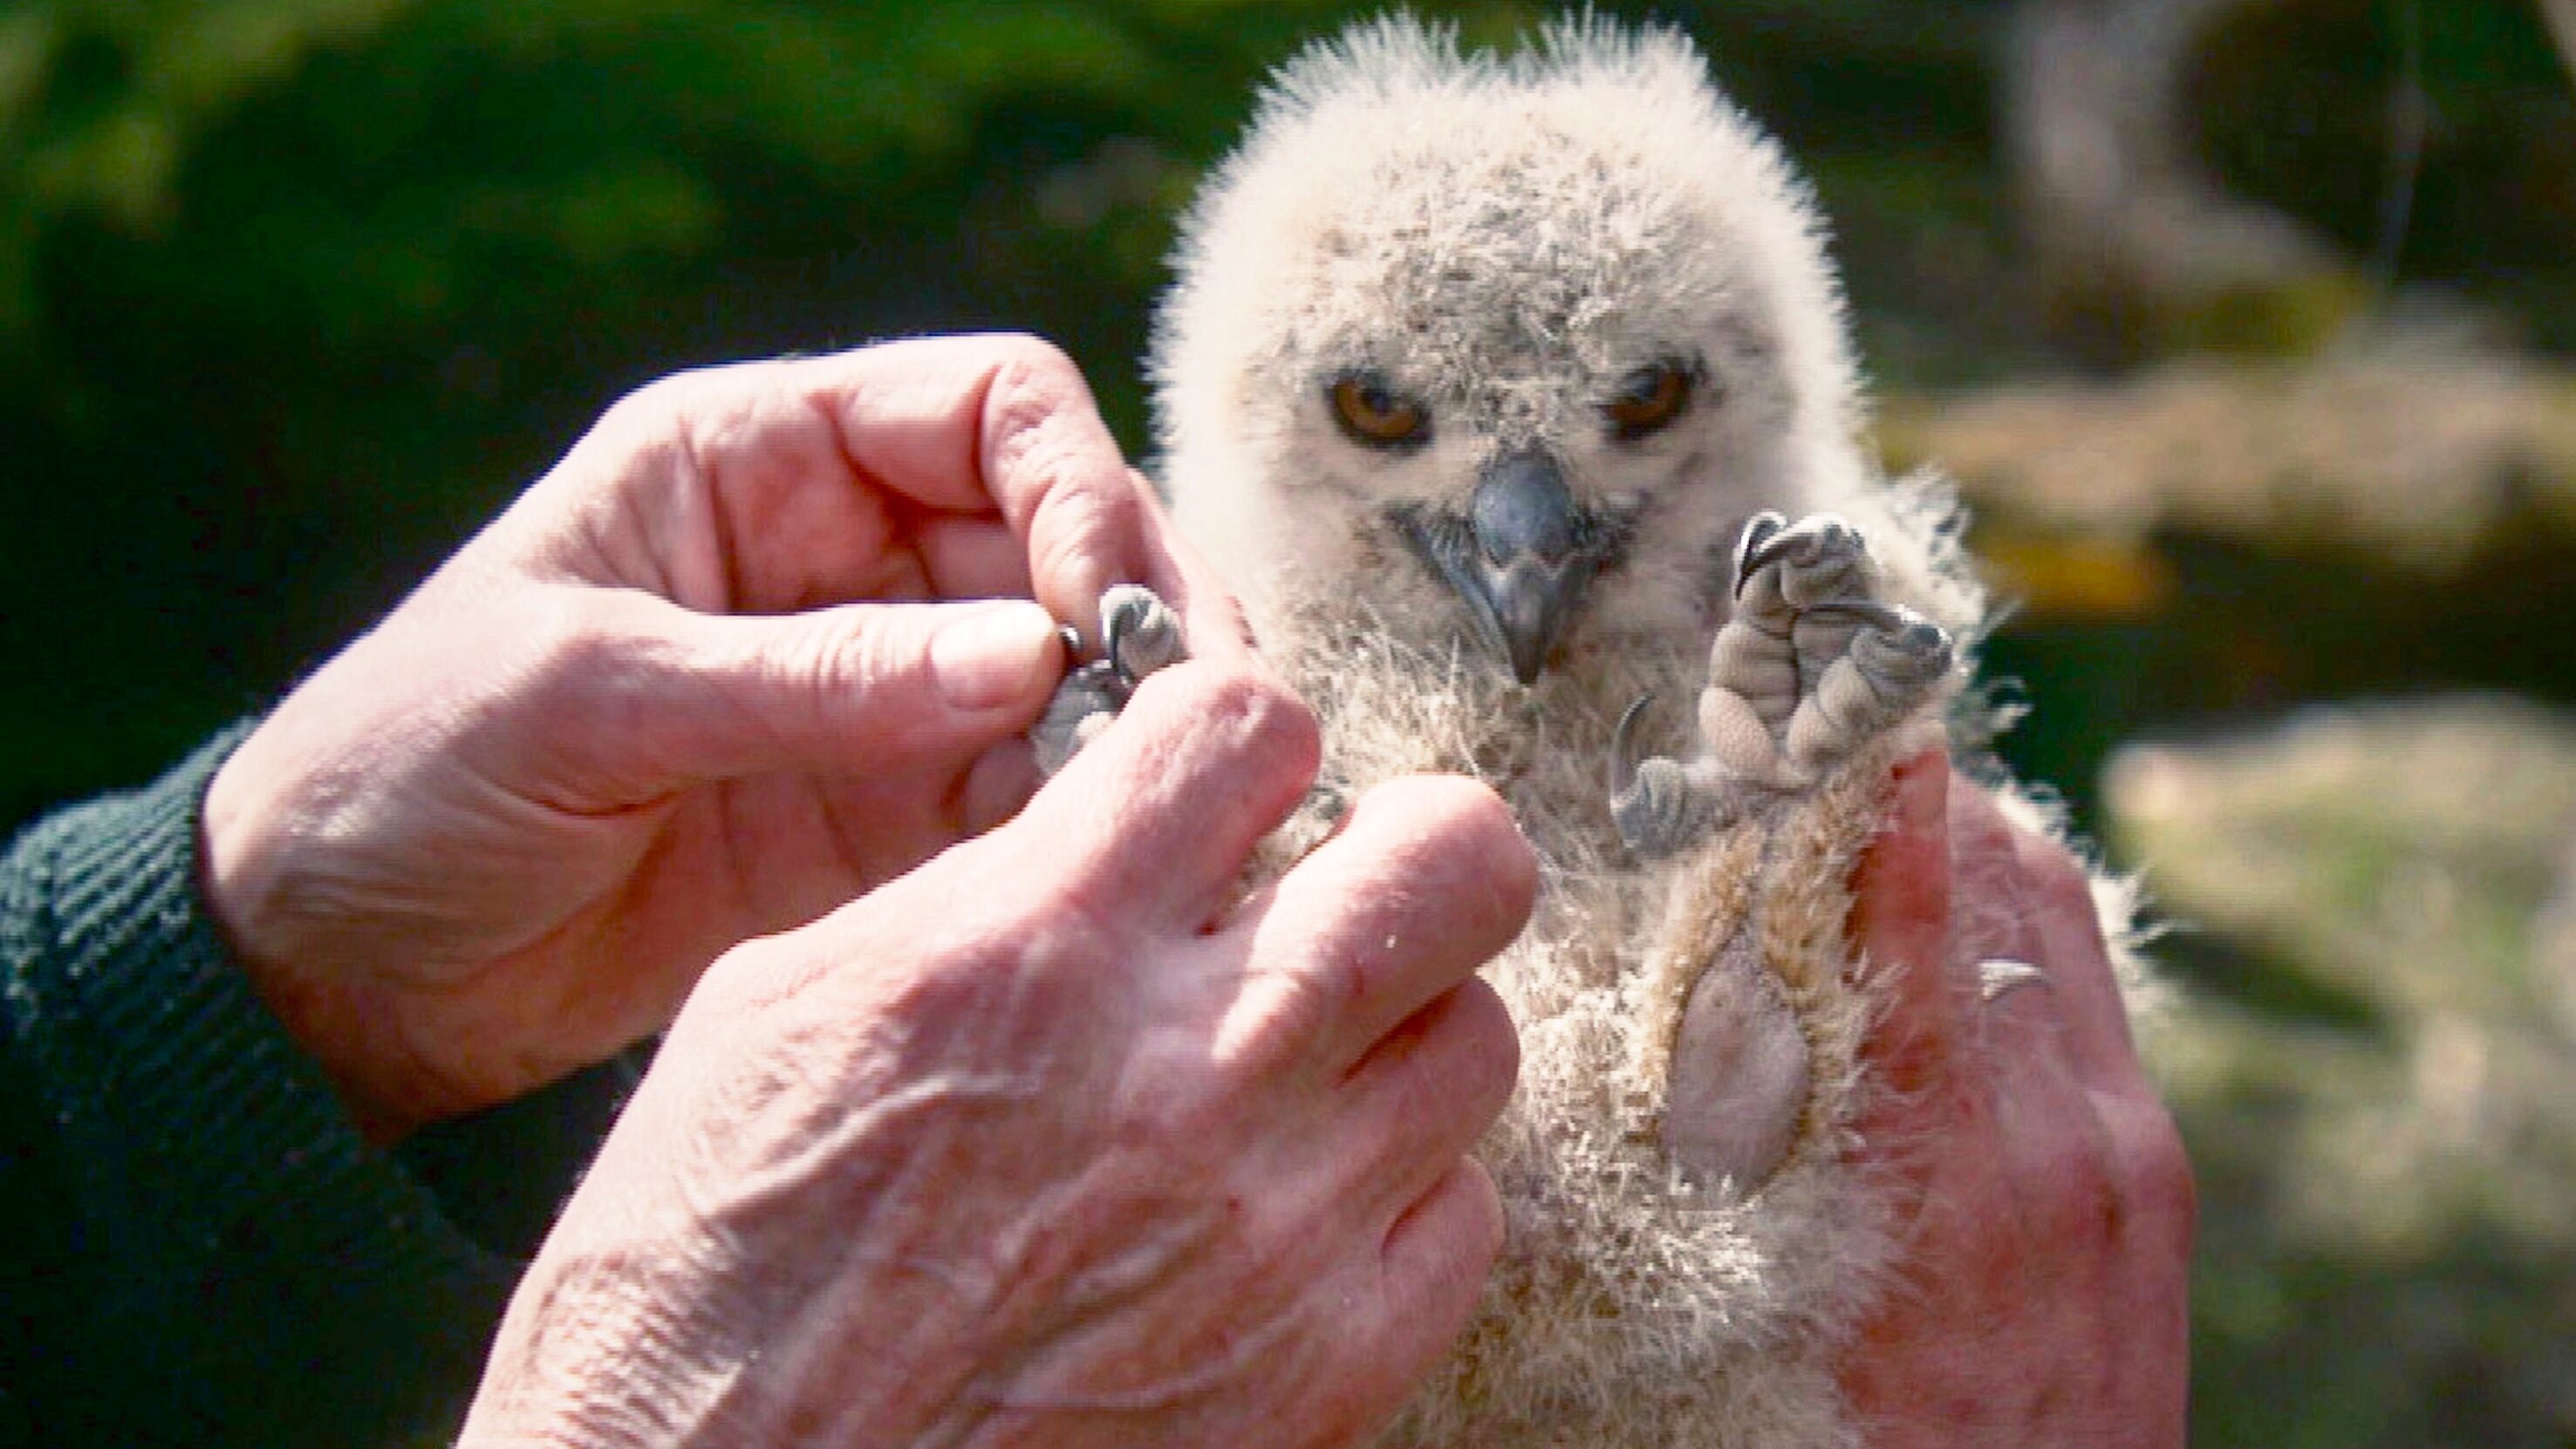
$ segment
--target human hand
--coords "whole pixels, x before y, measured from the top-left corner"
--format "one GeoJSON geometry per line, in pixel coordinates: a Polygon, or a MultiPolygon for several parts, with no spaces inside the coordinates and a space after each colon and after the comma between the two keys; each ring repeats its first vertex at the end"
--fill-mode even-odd
{"type": "Polygon", "coordinates": [[[1312,717],[1274,684],[1193,661],[1151,676],[1119,719],[1011,822],[804,928],[739,946],[711,967],[669,1031],[652,1070],[520,1285],[462,1443],[1149,1446],[1351,1444],[1382,1427],[1471,1313],[1503,1227],[1492,1183],[1465,1152],[1510,1094],[1517,1049],[1505,1007],[1474,969],[1516,935],[1534,899],[1536,863],[1495,796],[1458,778],[1402,780],[1362,796],[1337,832],[1273,885],[1241,899],[1244,862],[1309,784],[1320,749],[1312,717]]]}
{"type": "Polygon", "coordinates": [[[904,343],[812,360],[750,364],[669,378],[622,401],[552,470],[380,625],[295,691],[218,772],[205,808],[208,897],[265,998],[331,1073],[362,1123],[381,1138],[517,1095],[659,1029],[707,961],[738,940],[812,919],[1014,810],[1036,779],[1020,737],[1064,669],[1049,617],[1090,621],[1106,584],[1143,581],[1184,611],[1198,653],[1242,657],[1232,606],[1167,547],[1151,495],[1125,467],[1069,362],[1030,339],[968,338],[904,343]]]}
{"type": "Polygon", "coordinates": [[[2140,1067],[2084,871],[2060,845],[2011,824],[1984,791],[1954,786],[1946,759],[1931,754],[1899,768],[1894,824],[1866,856],[1858,879],[1854,931],[1870,959],[1890,968],[1895,1001],[1868,1048],[1884,1087],[1860,1132],[1864,1143],[1895,1146],[1886,1161],[1913,1205],[1900,1246],[1900,1277],[1842,1358],[1839,1378],[1875,1449],[1921,1446],[2180,1446],[2184,1440],[2187,1380],[2187,1272],[2195,1209],[2191,1173],[2176,1127],[2140,1067]],[[2024,962],[2040,973],[1987,998],[1980,986],[1980,962],[2024,962]]]}

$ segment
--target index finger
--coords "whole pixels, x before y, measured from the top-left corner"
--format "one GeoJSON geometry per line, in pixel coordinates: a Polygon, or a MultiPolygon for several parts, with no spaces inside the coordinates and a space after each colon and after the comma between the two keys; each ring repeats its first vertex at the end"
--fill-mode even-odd
{"type": "Polygon", "coordinates": [[[1312,781],[1320,757],[1321,739],[1312,714],[1280,685],[1255,673],[1191,659],[1146,678],[1115,722],[1040,789],[1011,829],[1046,852],[1082,903],[1103,917],[1154,929],[1200,932],[1236,901],[1245,864],[1259,841],[1288,816],[1312,781]]]}
{"type": "Polygon", "coordinates": [[[842,448],[855,468],[898,493],[934,509],[964,513],[996,511],[1025,549],[1031,593],[1059,619],[1074,625],[1096,644],[1098,599],[1112,583],[1135,582],[1152,588],[1185,617],[1192,653],[1242,658],[1241,625],[1230,599],[1205,568],[1185,559],[1147,484],[1127,466],[1078,369],[1061,351],[1034,337],[1001,335],[924,339],[884,345],[825,359],[815,385],[834,415],[842,448]]]}
{"type": "Polygon", "coordinates": [[[1892,809],[1887,827],[1868,847],[1855,874],[1851,933],[1868,966],[1883,975],[1889,1012],[1869,1035],[1864,1051],[1881,1062],[1893,1085],[1908,1091],[1924,1085],[1959,1046],[1965,1023],[1965,1001],[1951,967],[1951,772],[1946,756],[1935,750],[1901,763],[1894,772],[1892,809]]]}
{"type": "Polygon", "coordinates": [[[1329,1009],[1321,1046],[1336,1071],[1348,1069],[1397,1026],[1508,946],[1525,926],[1537,889],[1537,860],[1497,795],[1461,777],[1417,776],[1380,784],[1359,798],[1333,836],[1301,860],[1231,927],[1270,959],[1290,963],[1312,999],[1329,1009]]]}

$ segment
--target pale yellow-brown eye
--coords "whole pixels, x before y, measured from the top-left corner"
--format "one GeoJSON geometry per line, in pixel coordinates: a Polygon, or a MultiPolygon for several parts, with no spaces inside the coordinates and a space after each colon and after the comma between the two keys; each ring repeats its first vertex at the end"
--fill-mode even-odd
{"type": "Polygon", "coordinates": [[[1373,446],[1390,447],[1414,444],[1427,440],[1430,431],[1428,410],[1421,404],[1396,393],[1381,380],[1368,374],[1343,377],[1332,384],[1327,392],[1339,424],[1356,440],[1373,446]]]}
{"type": "Polygon", "coordinates": [[[1603,405],[1603,412],[1620,438],[1631,440],[1644,437],[1668,425],[1684,411],[1693,390],[1693,373],[1681,363],[1665,362],[1638,369],[1624,381],[1619,392],[1603,405]]]}

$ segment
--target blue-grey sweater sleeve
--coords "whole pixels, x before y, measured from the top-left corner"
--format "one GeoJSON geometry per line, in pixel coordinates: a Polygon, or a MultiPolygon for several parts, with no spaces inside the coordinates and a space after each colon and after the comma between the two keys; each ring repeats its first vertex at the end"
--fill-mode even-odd
{"type": "Polygon", "coordinates": [[[380,1444],[432,1433],[452,1422],[469,1392],[519,1264],[468,1236],[422,1176],[360,1138],[322,1074],[260,1003],[203,910],[198,888],[198,816],[204,788],[238,731],[147,788],[67,810],[29,829],[0,858],[0,1219],[14,1255],[0,1277],[0,1444],[380,1444]]]}

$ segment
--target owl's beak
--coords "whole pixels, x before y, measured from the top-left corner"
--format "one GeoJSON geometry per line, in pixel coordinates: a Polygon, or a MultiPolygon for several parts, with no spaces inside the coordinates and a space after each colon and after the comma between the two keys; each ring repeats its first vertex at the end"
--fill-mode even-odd
{"type": "Polygon", "coordinates": [[[1432,522],[1420,513],[1404,517],[1407,536],[1466,602],[1487,642],[1505,657],[1520,684],[1534,684],[1617,534],[1579,507],[1555,458],[1540,449],[1499,455],[1481,471],[1465,517],[1432,522]]]}

